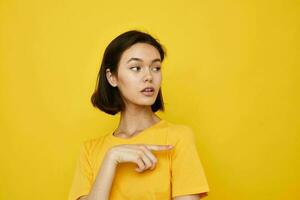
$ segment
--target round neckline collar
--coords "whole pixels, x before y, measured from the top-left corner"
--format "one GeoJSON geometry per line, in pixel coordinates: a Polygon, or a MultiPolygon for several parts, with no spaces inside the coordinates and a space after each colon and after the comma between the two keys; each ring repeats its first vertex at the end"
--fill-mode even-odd
{"type": "Polygon", "coordinates": [[[128,138],[124,138],[118,137],[113,135],[113,132],[108,134],[108,138],[115,141],[119,141],[124,142],[129,141],[133,141],[143,137],[148,134],[146,134],[146,133],[154,128],[156,128],[165,123],[166,121],[163,119],[161,119],[161,120],[150,126],[141,131],[136,135],[132,137],[128,138]]]}

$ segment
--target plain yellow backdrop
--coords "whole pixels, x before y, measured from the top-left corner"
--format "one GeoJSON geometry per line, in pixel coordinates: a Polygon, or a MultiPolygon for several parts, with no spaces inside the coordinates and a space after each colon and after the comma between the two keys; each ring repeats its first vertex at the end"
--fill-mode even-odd
{"type": "Polygon", "coordinates": [[[131,29],[137,29],[148,32],[157,38],[167,48],[167,57],[162,66],[163,77],[162,90],[164,96],[166,111],[157,113],[163,118],[173,122],[186,124],[192,127],[196,133],[198,150],[210,185],[209,200],[300,200],[300,144],[299,140],[300,128],[299,104],[300,100],[300,75],[299,71],[300,39],[300,2],[295,0],[251,1],[218,0],[206,1],[189,0],[179,1],[72,1],[68,0],[54,1],[28,1],[2,0],[0,6],[1,27],[0,44],[0,81],[1,123],[0,154],[1,158],[0,171],[0,200],[63,200],[67,198],[75,167],[80,145],[83,140],[103,135],[117,126],[119,115],[110,116],[92,107],[90,98],[96,83],[96,78],[104,49],[112,39],[121,33],[131,29]]]}

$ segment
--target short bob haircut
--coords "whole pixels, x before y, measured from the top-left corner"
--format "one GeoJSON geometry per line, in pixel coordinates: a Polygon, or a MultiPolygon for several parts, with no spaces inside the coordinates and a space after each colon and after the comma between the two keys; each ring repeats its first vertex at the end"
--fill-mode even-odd
{"type": "MultiPolygon", "coordinates": [[[[166,53],[164,46],[160,44],[158,40],[153,37],[148,33],[137,30],[131,30],[121,34],[111,41],[105,50],[99,72],[97,78],[97,82],[94,93],[92,94],[91,99],[93,106],[108,114],[114,115],[121,111],[125,110],[125,104],[119,92],[118,87],[114,87],[110,85],[107,79],[106,74],[106,69],[109,68],[112,74],[117,75],[118,71],[118,66],[122,53],[133,45],[137,43],[146,43],[151,45],[159,51],[161,59],[161,63],[163,61],[166,53]]],[[[159,110],[164,111],[164,105],[162,93],[161,88],[155,101],[151,106],[152,111],[155,112],[159,110]]]]}

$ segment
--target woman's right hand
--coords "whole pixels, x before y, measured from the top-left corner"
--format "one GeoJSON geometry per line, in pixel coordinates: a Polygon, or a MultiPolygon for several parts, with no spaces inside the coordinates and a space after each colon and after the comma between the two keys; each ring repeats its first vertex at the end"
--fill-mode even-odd
{"type": "Polygon", "coordinates": [[[155,167],[157,162],[157,158],[153,155],[152,150],[157,151],[163,151],[172,149],[174,147],[171,145],[160,145],[138,144],[121,144],[123,145],[118,145],[111,147],[108,153],[111,157],[110,157],[116,164],[130,162],[135,163],[139,166],[135,169],[138,172],[142,172],[150,168],[152,171],[155,167]]]}

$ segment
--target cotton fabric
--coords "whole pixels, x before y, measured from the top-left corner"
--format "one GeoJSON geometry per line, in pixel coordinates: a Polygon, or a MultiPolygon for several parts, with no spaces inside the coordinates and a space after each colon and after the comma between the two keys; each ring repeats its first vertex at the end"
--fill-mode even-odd
{"type": "Polygon", "coordinates": [[[209,187],[196,145],[194,132],[189,126],[181,124],[177,124],[161,119],[159,122],[147,128],[130,138],[121,138],[113,135],[113,131],[102,136],[84,141],[81,145],[79,156],[77,161],[72,184],[69,193],[68,200],[75,200],[84,195],[88,195],[91,189],[100,168],[103,159],[108,149],[116,145],[125,144],[143,144],[172,145],[175,147],[171,150],[161,151],[151,151],[158,161],[154,170],[146,170],[141,173],[136,172],[137,164],[133,163],[122,163],[118,164],[111,190],[110,196],[110,200],[166,200],[171,199],[176,196],[200,193],[205,195],[209,191],[209,187]]]}

